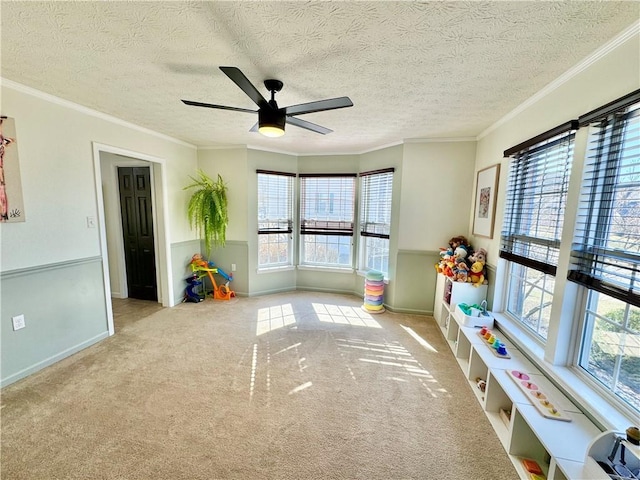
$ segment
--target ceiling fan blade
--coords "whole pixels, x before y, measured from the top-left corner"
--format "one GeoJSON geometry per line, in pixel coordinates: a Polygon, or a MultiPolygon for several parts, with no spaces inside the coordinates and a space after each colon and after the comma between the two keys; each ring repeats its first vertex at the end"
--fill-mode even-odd
{"type": "Polygon", "coordinates": [[[249,131],[252,132],[258,132],[259,126],[259,122],[256,122],[253,126],[249,131]]]}
{"type": "Polygon", "coordinates": [[[294,115],[298,115],[315,112],[350,107],[354,105],[348,97],[340,97],[338,98],[330,99],[289,106],[285,108],[287,116],[294,115]]]}
{"type": "Polygon", "coordinates": [[[253,102],[261,108],[269,108],[269,105],[267,101],[241,71],[237,67],[220,66],[219,68],[239,87],[251,98],[253,102]]]}
{"type": "Polygon", "coordinates": [[[252,110],[241,108],[232,107],[212,104],[198,102],[186,100],[181,101],[187,105],[210,108],[227,110],[238,111],[250,113],[256,113],[258,110],[252,110]]]}
{"type": "Polygon", "coordinates": [[[289,124],[312,131],[324,135],[332,132],[332,130],[310,122],[300,119],[296,117],[286,117],[286,122],[289,124]]]}

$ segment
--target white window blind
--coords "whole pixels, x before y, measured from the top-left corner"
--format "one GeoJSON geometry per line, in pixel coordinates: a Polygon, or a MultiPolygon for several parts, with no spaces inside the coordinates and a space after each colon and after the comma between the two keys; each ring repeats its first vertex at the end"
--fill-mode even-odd
{"type": "Polygon", "coordinates": [[[389,239],[391,223],[392,193],[393,176],[394,168],[361,173],[361,191],[360,232],[361,236],[365,236],[383,238],[389,239]]]}
{"type": "Polygon", "coordinates": [[[577,121],[571,121],[542,134],[504,152],[504,156],[513,156],[507,187],[507,195],[501,241],[500,257],[553,276],[556,272],[573,151],[574,141],[574,131],[577,127],[577,121]]]}
{"type": "Polygon", "coordinates": [[[289,173],[257,170],[258,188],[258,268],[272,268],[289,266],[293,263],[292,246],[293,216],[293,193],[295,174],[289,173]]]}
{"type": "Polygon", "coordinates": [[[300,174],[300,252],[301,264],[306,265],[323,267],[352,268],[353,264],[352,256],[353,242],[355,199],[355,184],[356,174],[300,174]]]}
{"type": "Polygon", "coordinates": [[[295,174],[257,170],[258,182],[258,234],[283,233],[292,233],[293,221],[293,187],[295,174]]]}
{"type": "Polygon", "coordinates": [[[584,175],[577,221],[576,236],[572,250],[573,265],[568,277],[572,281],[640,308],[640,90],[579,118],[580,125],[591,125],[590,143],[584,169],[584,175]]]}
{"type": "Polygon", "coordinates": [[[329,235],[352,236],[354,227],[355,183],[356,174],[300,174],[300,235],[329,235]]]}

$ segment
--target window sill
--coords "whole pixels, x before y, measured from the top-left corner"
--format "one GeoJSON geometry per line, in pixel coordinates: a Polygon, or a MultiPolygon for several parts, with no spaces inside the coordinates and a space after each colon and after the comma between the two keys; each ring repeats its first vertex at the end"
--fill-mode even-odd
{"type": "Polygon", "coordinates": [[[624,431],[628,427],[637,423],[637,419],[633,413],[624,411],[608,399],[606,393],[601,392],[598,388],[593,386],[586,376],[575,367],[553,365],[544,360],[544,347],[528,335],[522,333],[522,329],[512,320],[500,313],[492,312],[496,321],[499,330],[505,334],[509,339],[541,372],[558,386],[589,418],[600,428],[606,430],[624,431]]]}
{"type": "Polygon", "coordinates": [[[295,267],[291,265],[285,265],[287,266],[282,266],[266,267],[257,269],[257,274],[263,274],[276,273],[286,271],[294,271],[295,267]]]}
{"type": "Polygon", "coordinates": [[[355,269],[348,267],[344,268],[336,267],[314,266],[308,265],[298,265],[296,268],[299,270],[313,271],[330,273],[334,273],[353,274],[355,269]]]}

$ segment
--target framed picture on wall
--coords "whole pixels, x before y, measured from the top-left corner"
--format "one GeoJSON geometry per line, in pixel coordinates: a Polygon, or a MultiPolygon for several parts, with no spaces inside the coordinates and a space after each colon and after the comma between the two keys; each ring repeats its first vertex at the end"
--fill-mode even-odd
{"type": "Polygon", "coordinates": [[[496,204],[496,199],[500,168],[500,164],[496,164],[479,171],[478,170],[477,176],[473,230],[473,234],[481,237],[493,238],[496,204]]]}

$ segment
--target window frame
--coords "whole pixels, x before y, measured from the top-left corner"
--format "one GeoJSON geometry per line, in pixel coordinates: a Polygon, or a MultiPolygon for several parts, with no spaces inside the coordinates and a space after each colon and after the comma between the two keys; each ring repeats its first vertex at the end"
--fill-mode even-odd
{"type": "Polygon", "coordinates": [[[295,207],[294,203],[295,193],[295,183],[296,173],[256,169],[257,193],[257,234],[258,238],[257,251],[257,267],[258,271],[266,271],[276,269],[293,268],[294,262],[294,253],[293,232],[295,213],[295,207]],[[260,211],[260,175],[266,175],[276,177],[281,177],[287,179],[287,184],[285,188],[288,196],[285,207],[288,211],[288,218],[281,218],[267,219],[267,223],[276,223],[281,225],[274,227],[269,226],[265,228],[261,228],[260,211]],[[278,241],[274,243],[287,245],[287,259],[283,262],[277,262],[261,263],[260,253],[261,239],[262,235],[268,237],[277,236],[282,237],[286,235],[287,242],[278,241]]]}
{"type": "MultiPolygon", "coordinates": [[[[354,239],[356,212],[356,206],[357,186],[356,182],[357,174],[353,173],[300,173],[299,178],[299,212],[298,216],[299,222],[299,238],[298,267],[343,270],[353,271],[354,259],[354,239]],[[352,184],[351,191],[346,191],[347,196],[339,195],[338,201],[349,201],[351,205],[351,219],[343,219],[331,220],[327,218],[320,219],[306,218],[307,212],[307,206],[312,200],[307,194],[307,182],[313,183],[313,179],[351,179],[352,184]],[[349,246],[349,263],[331,262],[320,262],[306,261],[305,256],[307,252],[305,244],[306,237],[322,239],[319,243],[328,246],[337,242],[331,242],[331,237],[339,237],[339,242],[343,242],[348,238],[349,246]]],[[[329,188],[329,198],[331,198],[330,186],[329,188]]],[[[338,193],[343,194],[342,189],[338,193]]],[[[338,243],[338,251],[341,245],[338,243]]]]}
{"type": "MultiPolygon", "coordinates": [[[[390,240],[393,204],[393,188],[395,167],[387,168],[359,173],[359,238],[358,247],[359,253],[358,257],[359,269],[364,272],[372,270],[380,271],[384,276],[388,278],[390,247],[390,240]],[[379,187],[374,191],[372,185],[367,185],[368,183],[377,181],[378,178],[385,186],[389,186],[387,194],[383,201],[388,201],[388,223],[379,223],[371,221],[370,212],[373,210],[372,203],[381,201],[379,196],[375,199],[372,198],[375,193],[380,191],[379,187]],[[371,248],[369,241],[386,240],[386,248],[383,249],[386,253],[386,270],[374,268],[368,264],[368,253],[371,248]],[[387,233],[382,233],[378,231],[382,225],[382,231],[387,233]]],[[[378,185],[383,185],[379,181],[378,185]]],[[[383,216],[387,215],[385,211],[383,216]]],[[[385,263],[384,259],[381,263],[385,263]]]]}
{"type": "Polygon", "coordinates": [[[632,308],[640,308],[639,280],[640,265],[638,253],[616,248],[609,244],[618,233],[625,232],[624,227],[613,228],[615,211],[619,206],[615,195],[624,189],[627,182],[633,190],[638,182],[632,179],[620,185],[619,180],[625,168],[638,165],[633,154],[630,165],[625,165],[624,160],[628,154],[627,148],[634,150],[638,148],[635,144],[629,148],[625,144],[628,125],[634,123],[634,135],[628,141],[637,143],[640,138],[640,89],[580,117],[580,127],[591,126],[584,162],[584,173],[580,189],[580,199],[574,241],[571,247],[571,262],[566,278],[583,292],[583,301],[577,312],[577,323],[579,327],[571,367],[583,380],[624,414],[637,417],[640,412],[640,405],[632,405],[625,394],[620,394],[620,385],[630,388],[626,383],[619,381],[625,354],[615,354],[612,370],[592,368],[592,362],[598,362],[594,348],[594,338],[599,325],[604,323],[614,330],[603,328],[603,332],[611,331],[621,334],[617,349],[626,344],[626,335],[634,333],[629,324],[632,308]],[[599,312],[600,302],[610,302],[612,298],[623,306],[623,322],[619,323],[606,315],[615,312],[599,312]],[[613,268],[617,259],[622,259],[631,271],[628,281],[613,268]]]}
{"type": "MultiPolygon", "coordinates": [[[[542,314],[538,319],[534,330],[521,315],[511,310],[512,291],[516,286],[522,291],[523,282],[517,285],[511,270],[517,265],[524,267],[524,279],[528,278],[528,269],[536,270],[545,276],[542,288],[535,287],[542,299],[549,291],[544,287],[549,281],[548,276],[556,278],[562,234],[564,227],[564,215],[567,203],[575,146],[575,132],[578,127],[578,120],[571,120],[504,151],[504,157],[513,157],[509,170],[499,256],[507,262],[504,284],[504,312],[512,318],[531,339],[544,346],[548,339],[548,328],[541,329],[542,314]],[[545,226],[536,221],[539,205],[531,207],[535,200],[547,195],[539,181],[540,175],[544,176],[550,172],[556,188],[552,190],[552,194],[560,197],[552,200],[551,207],[555,206],[559,212],[552,226],[553,239],[544,236],[544,232],[537,228],[545,226]],[[542,334],[543,330],[547,330],[547,337],[542,334]],[[535,232],[530,232],[533,225],[535,232]]],[[[549,325],[551,324],[554,290],[549,307],[549,325]]],[[[519,297],[522,304],[526,303],[527,297],[519,297]]]]}

